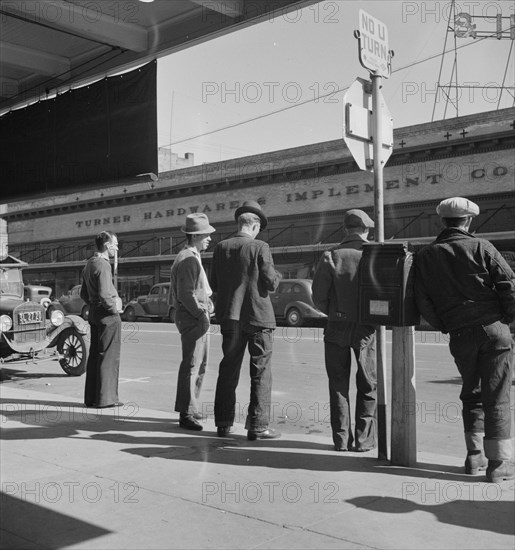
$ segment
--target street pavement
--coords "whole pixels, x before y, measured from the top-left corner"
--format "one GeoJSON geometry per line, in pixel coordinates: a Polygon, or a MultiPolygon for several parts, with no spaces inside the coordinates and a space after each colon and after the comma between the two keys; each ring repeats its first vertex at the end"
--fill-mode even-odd
{"type": "MultiPolygon", "coordinates": [[[[2,420],[1,467],[2,494],[0,532],[0,549],[220,549],[243,548],[283,549],[438,548],[514,549],[514,481],[486,484],[483,474],[467,477],[463,472],[463,456],[448,456],[438,447],[433,453],[418,452],[416,467],[398,467],[378,458],[376,453],[336,453],[325,435],[289,433],[278,440],[248,442],[241,423],[230,437],[218,439],[212,418],[205,420],[203,432],[189,432],[179,428],[176,413],[137,406],[129,401],[119,409],[86,409],[75,397],[4,384],[0,386],[2,420]]],[[[456,436],[456,427],[443,423],[442,440],[456,436]]]]}

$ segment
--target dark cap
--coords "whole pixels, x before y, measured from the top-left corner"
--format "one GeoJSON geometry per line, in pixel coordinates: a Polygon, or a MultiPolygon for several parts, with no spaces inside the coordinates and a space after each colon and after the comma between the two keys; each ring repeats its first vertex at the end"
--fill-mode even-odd
{"type": "Polygon", "coordinates": [[[238,221],[238,217],[242,214],[247,213],[251,213],[256,215],[260,218],[261,224],[261,229],[265,229],[267,225],[268,221],[259,204],[257,201],[250,200],[244,202],[243,205],[236,209],[235,214],[235,220],[238,221]]]}
{"type": "Polygon", "coordinates": [[[366,228],[373,228],[375,225],[373,220],[369,217],[367,213],[359,209],[351,209],[345,213],[343,222],[345,227],[349,227],[362,226],[366,228]]]}

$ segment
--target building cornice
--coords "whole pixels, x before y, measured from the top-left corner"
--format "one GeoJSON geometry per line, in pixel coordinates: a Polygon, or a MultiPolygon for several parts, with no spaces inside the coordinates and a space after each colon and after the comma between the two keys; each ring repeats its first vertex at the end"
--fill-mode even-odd
{"type": "MultiPolygon", "coordinates": [[[[194,183],[155,188],[145,191],[128,192],[126,188],[120,194],[94,199],[81,200],[78,195],[74,201],[28,209],[22,209],[2,214],[2,218],[9,222],[79,212],[84,212],[137,203],[139,204],[225,191],[296,181],[348,173],[358,172],[359,168],[342,142],[337,141],[338,146],[330,154],[336,158],[279,167],[269,170],[264,170],[254,173],[226,177],[203,175],[204,180],[194,183]]],[[[515,134],[512,130],[478,135],[447,141],[441,141],[396,148],[388,162],[388,167],[393,166],[482,153],[515,148],[515,134]]],[[[183,173],[189,170],[198,170],[197,167],[182,169],[183,173]]],[[[166,185],[166,179],[161,181],[166,185]]]]}

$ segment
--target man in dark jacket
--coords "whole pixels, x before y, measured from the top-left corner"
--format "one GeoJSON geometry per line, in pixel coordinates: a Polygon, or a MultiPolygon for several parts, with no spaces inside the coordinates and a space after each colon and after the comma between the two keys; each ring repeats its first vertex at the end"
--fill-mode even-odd
{"type": "Polygon", "coordinates": [[[313,299],[316,306],[329,316],[324,335],[325,363],[329,381],[330,411],[331,425],[335,450],[342,451],[354,450],[360,452],[371,451],[376,445],[376,397],[377,389],[375,327],[358,323],[358,267],[370,228],[374,227],[374,223],[363,210],[353,209],[346,212],[344,219],[345,238],[338,246],[324,253],[317,267],[312,285],[313,299]],[[357,361],[357,373],[356,380],[357,388],[355,420],[355,438],[352,432],[349,399],[349,389],[351,366],[351,349],[357,361]]]}
{"type": "Polygon", "coordinates": [[[96,254],[88,260],[82,274],[81,297],[90,307],[88,321],[91,327],[91,343],[87,366],[85,388],[85,406],[103,408],[123,405],[118,401],[118,386],[121,340],[121,321],[119,313],[121,309],[121,301],[113,284],[111,268],[109,259],[115,256],[118,249],[118,242],[116,234],[108,231],[103,231],[95,239],[97,250],[96,254]]]}
{"type": "Polygon", "coordinates": [[[415,294],[418,308],[425,319],[435,328],[450,335],[449,347],[462,378],[461,398],[463,406],[463,417],[467,455],[465,462],[465,473],[474,474],[486,468],[487,481],[498,482],[515,477],[512,456],[510,391],[513,367],[513,343],[508,325],[515,317],[515,275],[503,257],[492,244],[469,233],[472,218],[479,214],[479,206],[463,197],[454,197],[442,201],[436,209],[445,227],[433,243],[421,250],[416,256],[415,294]]]}
{"type": "Polygon", "coordinates": [[[234,212],[239,231],[235,236],[219,242],[214,249],[211,277],[211,286],[216,295],[215,315],[221,326],[223,358],[220,364],[215,397],[214,412],[218,435],[224,438],[231,430],[235,416],[236,393],[243,357],[247,346],[250,356],[250,375],[251,379],[250,400],[246,422],[248,440],[277,438],[281,433],[269,427],[272,383],[271,366],[273,331],[276,325],[272,304],[268,292],[276,290],[281,276],[275,269],[268,243],[256,239],[257,234],[267,226],[267,218],[256,201],[247,201],[234,212]]]}

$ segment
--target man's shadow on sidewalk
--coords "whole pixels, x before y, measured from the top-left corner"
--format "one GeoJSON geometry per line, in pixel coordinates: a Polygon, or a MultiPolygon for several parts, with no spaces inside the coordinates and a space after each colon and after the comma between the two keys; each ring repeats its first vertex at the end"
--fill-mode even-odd
{"type": "MultiPolygon", "coordinates": [[[[414,502],[410,500],[376,495],[362,496],[349,499],[346,502],[360,508],[370,511],[392,514],[405,514],[420,511],[432,513],[439,522],[454,526],[493,532],[511,536],[515,535],[515,522],[513,521],[515,509],[515,503],[511,501],[501,501],[496,498],[496,493],[479,489],[476,493],[472,493],[472,498],[467,494],[464,499],[451,499],[445,497],[445,491],[433,491],[433,494],[428,494],[428,501],[434,496],[436,501],[444,499],[445,503],[427,504],[414,502]],[[486,496],[490,493],[490,497],[486,496]]],[[[430,539],[430,533],[426,533],[426,537],[430,539]]]]}
{"type": "Polygon", "coordinates": [[[371,454],[334,452],[332,445],[302,440],[297,441],[285,439],[249,442],[244,435],[235,434],[228,438],[218,438],[215,431],[186,432],[178,426],[177,420],[167,418],[137,417],[137,405],[128,403],[123,407],[112,409],[85,409],[81,403],[0,398],[3,416],[25,423],[29,427],[5,428],[2,435],[3,440],[50,439],[77,437],[131,445],[122,452],[145,457],[154,457],[218,463],[234,466],[248,467],[249,461],[253,466],[282,469],[299,469],[332,472],[349,471],[379,473],[410,478],[437,478],[449,481],[476,482],[481,478],[466,476],[458,466],[419,463],[413,468],[391,466],[388,461],[382,460],[371,454]],[[132,435],[126,432],[158,433],[162,435],[132,435]],[[83,436],[88,431],[94,433],[90,436],[83,436]]]}
{"type": "Polygon", "coordinates": [[[447,481],[466,482],[476,482],[483,478],[463,474],[461,466],[451,466],[418,462],[415,467],[392,466],[388,460],[379,460],[375,454],[335,452],[331,444],[324,444],[302,440],[297,441],[285,439],[249,442],[245,435],[233,434],[227,438],[218,438],[215,431],[186,432],[175,424],[168,426],[167,431],[173,432],[173,437],[131,435],[126,433],[99,433],[91,435],[91,439],[115,442],[130,445],[123,452],[148,458],[176,459],[223,464],[233,466],[247,467],[250,465],[258,467],[284,469],[299,469],[323,472],[368,472],[412,478],[443,479],[447,481]]]}

